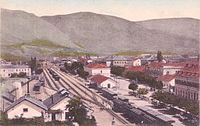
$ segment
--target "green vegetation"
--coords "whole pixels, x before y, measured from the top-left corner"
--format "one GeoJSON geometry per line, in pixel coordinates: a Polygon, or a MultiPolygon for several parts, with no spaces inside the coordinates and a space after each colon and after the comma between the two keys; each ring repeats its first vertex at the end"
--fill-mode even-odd
{"type": "Polygon", "coordinates": [[[72,52],[66,51],[58,51],[51,54],[53,56],[60,57],[73,56],[79,56],[90,55],[94,55],[94,56],[97,54],[91,53],[80,52],[74,51],[70,51],[72,52]]]}
{"type": "Polygon", "coordinates": [[[22,50],[22,47],[25,46],[35,46],[40,47],[55,48],[65,48],[65,46],[63,46],[59,45],[47,40],[35,39],[37,40],[32,40],[34,41],[27,43],[29,42],[25,43],[21,43],[10,45],[5,46],[8,47],[22,50]]]}
{"type": "Polygon", "coordinates": [[[8,53],[1,53],[1,58],[7,61],[26,61],[27,59],[27,58],[22,56],[18,56],[8,53]]]}
{"type": "Polygon", "coordinates": [[[87,77],[89,74],[89,73],[84,71],[83,64],[79,62],[72,62],[74,63],[70,64],[65,63],[64,65],[66,70],[72,74],[77,74],[81,77],[85,79],[87,79],[87,77]]]}
{"type": "Polygon", "coordinates": [[[165,103],[174,105],[175,106],[179,106],[177,107],[183,108],[187,111],[188,111],[194,114],[194,115],[198,115],[199,113],[199,103],[198,101],[194,101],[186,99],[179,97],[167,92],[163,92],[159,91],[152,95],[153,98],[165,103]]]}
{"type": "Polygon", "coordinates": [[[111,73],[117,75],[118,76],[122,76],[122,75],[125,70],[125,68],[124,67],[116,66],[112,66],[111,69],[111,73]]]}
{"type": "Polygon", "coordinates": [[[13,120],[8,119],[7,114],[3,112],[1,112],[0,119],[0,125],[7,126],[73,126],[72,123],[72,122],[76,122],[81,126],[96,126],[96,121],[94,117],[95,116],[88,116],[87,113],[88,112],[86,108],[83,104],[81,100],[79,99],[71,99],[70,101],[69,99],[69,104],[65,107],[70,111],[66,114],[68,114],[68,118],[66,121],[60,122],[61,121],[44,122],[44,121],[43,117],[39,117],[31,119],[27,119],[20,117],[16,119],[11,119],[13,120]]]}
{"type": "Polygon", "coordinates": [[[138,89],[138,85],[134,83],[131,83],[128,88],[132,90],[133,91],[137,90],[138,89]]]}
{"type": "Polygon", "coordinates": [[[65,48],[65,46],[63,46],[59,45],[47,40],[43,40],[38,39],[34,40],[30,43],[27,43],[28,45],[33,46],[45,47],[52,48],[65,48]]]}
{"type": "Polygon", "coordinates": [[[148,90],[144,88],[139,88],[137,92],[139,94],[144,95],[148,93],[148,90]]]}
{"type": "Polygon", "coordinates": [[[163,59],[162,53],[163,52],[159,51],[157,53],[157,58],[158,62],[161,62],[163,59]]]}
{"type": "Polygon", "coordinates": [[[141,83],[145,84],[153,88],[158,89],[162,89],[163,87],[163,85],[161,81],[158,81],[154,78],[144,73],[140,72],[129,72],[131,71],[127,72],[124,74],[125,77],[132,80],[136,80],[140,82],[141,83]]]}
{"type": "Polygon", "coordinates": [[[114,54],[116,55],[129,56],[136,56],[147,53],[150,54],[154,53],[153,52],[149,52],[137,51],[123,51],[125,52],[121,52],[114,54]]]}
{"type": "Polygon", "coordinates": [[[70,122],[76,122],[81,126],[96,126],[96,121],[94,117],[93,117],[90,119],[87,115],[87,111],[85,107],[80,99],[72,99],[68,102],[70,103],[65,107],[67,107],[69,111],[68,114],[70,118],[69,117],[70,122]]]}

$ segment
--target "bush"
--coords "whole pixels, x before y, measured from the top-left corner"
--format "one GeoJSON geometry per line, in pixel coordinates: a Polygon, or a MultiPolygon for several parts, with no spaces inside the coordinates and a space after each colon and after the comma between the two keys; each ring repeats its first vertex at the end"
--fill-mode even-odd
{"type": "Polygon", "coordinates": [[[194,101],[186,99],[179,97],[167,92],[163,92],[159,91],[155,93],[154,93],[152,97],[155,99],[168,104],[173,104],[171,105],[177,106],[181,108],[185,108],[188,111],[194,114],[194,115],[198,115],[199,111],[199,103],[198,101],[194,101]]]}
{"type": "Polygon", "coordinates": [[[25,77],[26,77],[26,73],[24,72],[20,72],[18,75],[18,77],[22,78],[25,77]]]}
{"type": "Polygon", "coordinates": [[[125,70],[125,68],[124,67],[116,66],[112,66],[111,69],[111,73],[117,75],[118,76],[122,76],[122,75],[125,70]]]}
{"type": "Polygon", "coordinates": [[[16,73],[12,73],[10,77],[13,78],[17,77],[19,75],[16,73]]]}
{"type": "Polygon", "coordinates": [[[137,84],[133,83],[131,83],[128,88],[132,90],[133,91],[137,90],[138,86],[137,84]]]}
{"type": "Polygon", "coordinates": [[[137,92],[139,94],[140,94],[144,95],[148,93],[148,90],[144,88],[139,88],[137,92]]]}
{"type": "Polygon", "coordinates": [[[129,72],[131,71],[125,73],[125,77],[132,80],[136,80],[140,82],[141,83],[143,83],[153,88],[160,89],[164,88],[163,87],[163,85],[161,81],[158,81],[154,78],[144,73],[140,72],[129,72]]]}

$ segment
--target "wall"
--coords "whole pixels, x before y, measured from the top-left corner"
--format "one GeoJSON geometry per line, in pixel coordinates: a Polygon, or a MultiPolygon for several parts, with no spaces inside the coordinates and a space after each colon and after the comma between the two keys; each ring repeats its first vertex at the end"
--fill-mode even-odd
{"type": "Polygon", "coordinates": [[[37,105],[31,104],[31,103],[27,101],[24,101],[22,102],[9,110],[8,109],[7,115],[8,113],[8,118],[10,119],[14,119],[16,115],[17,116],[20,117],[21,113],[22,114],[24,115],[21,117],[25,118],[29,118],[38,117],[42,116],[41,112],[43,112],[44,114],[45,111],[39,107],[35,106],[37,105]],[[28,108],[28,112],[23,112],[23,108],[28,108]]]}
{"type": "MultiPolygon", "coordinates": [[[[65,112],[67,112],[66,108],[66,104],[67,105],[69,100],[71,99],[67,98],[64,99],[52,107],[51,106],[51,110],[60,110],[63,112],[56,114],[56,120],[63,121],[65,121],[65,112]]],[[[52,117],[51,119],[52,115],[51,114],[47,114],[45,120],[45,122],[52,121],[52,117]]]]}
{"type": "Polygon", "coordinates": [[[139,59],[133,61],[133,66],[141,66],[141,60],[139,59]]]}
{"type": "Polygon", "coordinates": [[[110,68],[90,68],[84,67],[84,71],[86,71],[90,74],[88,75],[95,75],[100,74],[105,76],[110,77],[110,68]]]}
{"type": "Polygon", "coordinates": [[[107,79],[107,80],[101,83],[101,87],[103,87],[108,88],[108,84],[110,84],[110,88],[112,88],[116,86],[117,86],[115,81],[111,79],[107,79]]]}

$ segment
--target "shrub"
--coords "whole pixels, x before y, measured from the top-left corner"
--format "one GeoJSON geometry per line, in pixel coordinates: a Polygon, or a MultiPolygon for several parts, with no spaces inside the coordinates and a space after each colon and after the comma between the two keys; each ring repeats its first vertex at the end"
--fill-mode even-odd
{"type": "Polygon", "coordinates": [[[137,84],[133,83],[131,83],[128,88],[132,90],[133,91],[137,90],[138,86],[137,84]]]}
{"type": "Polygon", "coordinates": [[[137,92],[139,93],[137,94],[141,94],[144,95],[148,93],[148,90],[144,88],[139,88],[137,92]]]}

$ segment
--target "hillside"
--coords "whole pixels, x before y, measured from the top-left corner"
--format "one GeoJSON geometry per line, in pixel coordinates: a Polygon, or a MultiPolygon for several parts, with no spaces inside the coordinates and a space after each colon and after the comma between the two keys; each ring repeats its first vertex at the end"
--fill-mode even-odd
{"type": "Polygon", "coordinates": [[[192,39],[199,40],[200,30],[200,20],[192,18],[170,18],[166,19],[159,19],[149,20],[137,22],[137,24],[138,24],[148,29],[160,31],[165,33],[170,34],[177,35],[181,37],[184,37],[192,39]]]}
{"type": "MultiPolygon", "coordinates": [[[[182,52],[193,52],[198,51],[198,46],[199,41],[197,36],[190,37],[184,36],[186,33],[189,36],[189,33],[193,34],[194,32],[198,30],[198,27],[190,27],[183,25],[179,27],[176,27],[177,31],[182,31],[182,36],[169,32],[162,30],[151,29],[151,28],[144,26],[139,22],[133,22],[123,19],[116,17],[105,15],[98,14],[87,12],[82,12],[66,15],[49,16],[41,17],[55,26],[63,32],[67,34],[72,41],[78,43],[88,50],[93,52],[100,53],[104,52],[105,53],[110,53],[122,51],[154,51],[161,50],[165,51],[182,52]]],[[[191,26],[195,25],[192,20],[186,23],[191,25],[191,26]]],[[[173,30],[174,25],[167,24],[168,29],[172,28],[173,30]]],[[[187,19],[177,19],[178,23],[179,22],[187,19]]],[[[156,23],[152,23],[152,25],[156,24],[160,25],[158,20],[156,23]]],[[[175,19],[171,19],[172,21],[177,20],[175,19]]],[[[148,25],[151,26],[151,21],[148,25]]],[[[168,20],[170,23],[170,19],[165,19],[168,20]]]]}
{"type": "Polygon", "coordinates": [[[158,50],[165,52],[185,53],[190,52],[198,52],[199,48],[199,30],[198,28],[199,24],[197,19],[180,18],[176,19],[161,19],[137,22],[130,21],[117,17],[107,15],[97,14],[89,12],[82,12],[64,15],[49,16],[39,17],[33,14],[22,11],[14,10],[1,9],[1,25],[2,23],[1,32],[1,53],[9,53],[28,56],[35,55],[49,56],[62,54],[63,55],[67,55],[71,52],[78,54],[90,53],[95,54],[115,54],[121,52],[154,52],[158,50]]]}
{"type": "Polygon", "coordinates": [[[76,47],[69,39],[66,34],[64,34],[58,29],[53,25],[36,16],[33,14],[22,11],[14,10],[1,9],[1,33],[2,33],[1,37],[1,41],[3,45],[21,43],[26,43],[30,42],[35,39],[37,39],[48,40],[59,44],[67,47],[76,47]]]}

